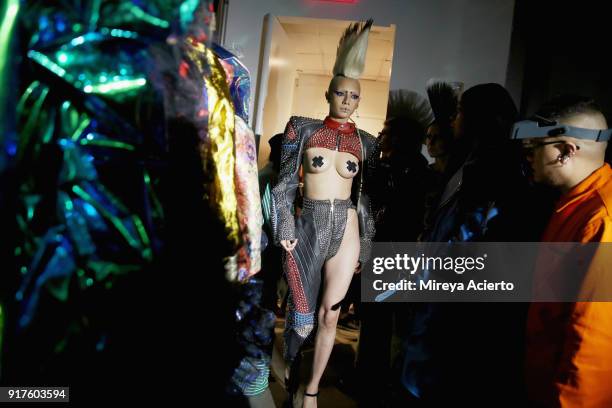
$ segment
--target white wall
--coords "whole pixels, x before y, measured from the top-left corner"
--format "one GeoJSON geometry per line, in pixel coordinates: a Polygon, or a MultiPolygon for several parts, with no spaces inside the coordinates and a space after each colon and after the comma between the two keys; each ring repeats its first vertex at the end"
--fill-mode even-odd
{"type": "MultiPolygon", "coordinates": [[[[424,93],[426,81],[432,77],[463,81],[466,89],[478,83],[493,82],[504,84],[508,61],[514,4],[514,0],[360,0],[355,4],[324,2],[313,0],[229,0],[225,46],[241,55],[252,76],[252,92],[255,93],[264,15],[268,13],[278,16],[294,16],[351,20],[358,20],[372,17],[377,25],[397,24],[391,85],[391,89],[406,88],[424,93]]],[[[251,101],[251,119],[253,115],[254,95],[251,101]]]]}
{"type": "MultiPolygon", "coordinates": [[[[269,75],[267,84],[261,84],[267,89],[263,111],[262,132],[258,162],[260,168],[267,163],[270,153],[269,138],[275,134],[283,132],[287,120],[292,114],[290,101],[292,100],[295,87],[296,74],[294,45],[285,32],[283,28],[276,18],[272,17],[270,23],[271,34],[269,75]]],[[[251,117],[256,114],[254,111],[251,117]]]]}

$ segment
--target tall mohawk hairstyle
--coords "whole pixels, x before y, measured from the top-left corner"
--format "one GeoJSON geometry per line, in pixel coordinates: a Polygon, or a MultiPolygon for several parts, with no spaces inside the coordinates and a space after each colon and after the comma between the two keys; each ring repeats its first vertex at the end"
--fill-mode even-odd
{"type": "Polygon", "coordinates": [[[369,19],[365,22],[359,22],[350,24],[343,34],[338,45],[336,60],[333,70],[333,76],[343,76],[355,79],[359,79],[364,70],[366,54],[368,43],[368,38],[369,32],[373,23],[373,19],[369,19]]]}
{"type": "Polygon", "coordinates": [[[445,126],[449,126],[457,112],[458,98],[457,93],[451,84],[445,81],[437,80],[429,80],[427,86],[427,92],[432,111],[436,122],[441,125],[445,126]]]}
{"type": "Polygon", "coordinates": [[[386,119],[399,118],[405,118],[413,120],[417,122],[425,129],[433,122],[434,116],[429,101],[423,96],[417,92],[403,89],[396,90],[390,90],[389,95],[386,119]]]}

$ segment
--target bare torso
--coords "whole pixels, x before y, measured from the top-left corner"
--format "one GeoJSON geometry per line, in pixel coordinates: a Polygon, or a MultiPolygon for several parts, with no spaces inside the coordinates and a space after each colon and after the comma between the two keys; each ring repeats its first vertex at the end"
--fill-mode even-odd
{"type": "Polygon", "coordinates": [[[316,200],[335,199],[348,199],[350,196],[353,179],[359,170],[360,164],[357,157],[349,153],[320,147],[314,147],[306,150],[303,156],[304,180],[304,193],[305,197],[316,200]]]}

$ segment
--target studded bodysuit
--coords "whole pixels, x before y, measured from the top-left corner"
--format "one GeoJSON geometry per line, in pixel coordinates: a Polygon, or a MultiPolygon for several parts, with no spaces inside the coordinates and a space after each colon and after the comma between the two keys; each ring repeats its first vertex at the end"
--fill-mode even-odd
{"type": "MultiPolygon", "coordinates": [[[[315,131],[305,144],[303,158],[303,166],[306,173],[323,173],[331,171],[334,166],[336,171],[343,179],[351,179],[357,175],[360,167],[362,153],[360,140],[355,127],[352,123],[339,123],[328,117],[323,122],[324,126],[315,131]]],[[[350,199],[344,200],[335,199],[333,203],[329,200],[314,200],[304,197],[303,213],[314,213],[314,221],[319,228],[317,228],[317,238],[321,252],[325,254],[325,261],[336,255],[343,237],[346,224],[348,208],[354,208],[350,199]]]]}
{"type": "MultiPolygon", "coordinates": [[[[305,173],[321,173],[335,170],[342,178],[352,179],[359,175],[362,165],[364,152],[362,140],[370,142],[375,139],[364,132],[358,131],[352,123],[341,124],[327,117],[323,122],[310,119],[303,127],[297,120],[303,118],[292,118],[285,131],[281,161],[281,173],[279,177],[279,184],[273,191],[274,205],[278,205],[279,223],[276,228],[275,241],[297,238],[297,244],[291,252],[284,251],[283,266],[289,286],[289,308],[286,321],[285,334],[285,360],[292,361],[303,342],[313,330],[322,277],[322,268],[325,262],[336,254],[343,239],[349,208],[356,208],[352,199],[317,200],[304,197],[302,211],[297,219],[287,213],[294,198],[285,195],[295,184],[296,167],[302,164],[305,173]]],[[[362,249],[368,246],[373,229],[362,234],[362,249]]]]}

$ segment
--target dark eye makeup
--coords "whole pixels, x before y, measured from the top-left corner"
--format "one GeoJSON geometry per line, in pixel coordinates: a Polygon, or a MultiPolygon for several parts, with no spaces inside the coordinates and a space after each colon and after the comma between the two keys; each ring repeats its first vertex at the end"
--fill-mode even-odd
{"type": "MultiPolygon", "coordinates": [[[[346,91],[334,91],[334,94],[339,97],[344,97],[346,93],[346,91]]],[[[354,93],[349,96],[354,100],[360,99],[359,98],[359,94],[354,93]]]]}

